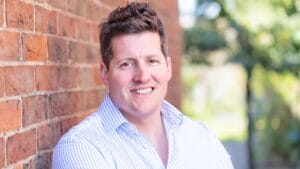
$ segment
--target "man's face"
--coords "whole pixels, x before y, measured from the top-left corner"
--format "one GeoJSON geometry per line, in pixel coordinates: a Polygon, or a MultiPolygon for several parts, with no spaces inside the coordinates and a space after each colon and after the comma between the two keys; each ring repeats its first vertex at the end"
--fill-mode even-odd
{"type": "Polygon", "coordinates": [[[113,57],[110,63],[108,71],[103,64],[102,67],[102,78],[104,82],[108,87],[110,97],[127,119],[132,122],[136,122],[140,120],[145,120],[152,115],[159,114],[161,103],[165,96],[166,95],[168,82],[171,77],[171,62],[169,56],[166,60],[160,48],[160,39],[158,33],[152,32],[142,32],[144,33],[132,34],[127,34],[114,37],[111,42],[113,53],[113,57]]]}

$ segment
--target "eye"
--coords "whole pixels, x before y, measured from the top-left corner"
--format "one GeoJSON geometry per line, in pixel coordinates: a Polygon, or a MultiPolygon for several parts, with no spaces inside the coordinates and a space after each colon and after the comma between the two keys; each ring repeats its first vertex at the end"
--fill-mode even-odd
{"type": "Polygon", "coordinates": [[[148,61],[150,65],[156,65],[160,63],[160,60],[154,58],[150,58],[148,61]]]}
{"type": "Polygon", "coordinates": [[[134,62],[132,61],[126,60],[128,61],[124,61],[119,64],[119,68],[123,69],[125,69],[123,70],[128,69],[134,66],[134,62]]]}

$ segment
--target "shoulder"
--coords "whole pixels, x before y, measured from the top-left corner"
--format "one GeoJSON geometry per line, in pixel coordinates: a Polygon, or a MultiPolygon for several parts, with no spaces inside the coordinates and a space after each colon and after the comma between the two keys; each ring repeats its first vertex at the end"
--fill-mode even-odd
{"type": "Polygon", "coordinates": [[[95,113],[85,119],[80,123],[72,128],[65,134],[63,136],[57,144],[54,149],[53,154],[53,158],[52,162],[53,168],[72,168],[73,165],[76,169],[81,166],[85,168],[96,168],[92,165],[96,164],[99,166],[103,166],[107,165],[111,161],[108,155],[110,151],[106,149],[107,145],[106,146],[107,141],[105,131],[102,125],[101,118],[98,114],[99,113],[95,113]]]}
{"type": "Polygon", "coordinates": [[[200,121],[195,121],[191,119],[188,117],[184,116],[182,125],[181,125],[179,130],[183,133],[186,133],[190,135],[190,137],[191,137],[201,142],[205,142],[210,145],[215,146],[220,146],[221,144],[219,140],[213,131],[204,123],[200,121]]]}
{"type": "Polygon", "coordinates": [[[207,127],[203,122],[198,121],[194,121],[187,117],[184,117],[183,127],[183,131],[190,133],[191,137],[193,137],[198,143],[198,145],[202,144],[208,146],[205,148],[209,148],[211,152],[211,153],[215,154],[216,159],[219,156],[220,159],[225,159],[230,158],[230,157],[226,150],[221,142],[212,130],[207,127]]]}
{"type": "Polygon", "coordinates": [[[210,138],[212,134],[212,133],[205,124],[199,121],[195,121],[186,116],[179,110],[171,104],[165,100],[164,101],[161,110],[162,113],[167,122],[168,126],[172,127],[173,128],[174,126],[175,133],[180,136],[189,136],[197,140],[197,138],[201,139],[202,140],[206,140],[210,138]]]}
{"type": "Polygon", "coordinates": [[[108,154],[110,152],[107,148],[110,143],[108,140],[108,135],[107,135],[104,127],[103,126],[102,119],[98,112],[96,112],[85,119],[77,125],[73,127],[66,133],[65,133],[56,145],[54,149],[54,155],[56,155],[73,158],[74,155],[78,154],[82,154],[82,149],[87,150],[95,156],[95,154],[100,155],[104,153],[104,154],[108,154]]]}
{"type": "Polygon", "coordinates": [[[96,141],[98,142],[102,140],[104,141],[106,136],[104,127],[103,126],[102,119],[98,112],[97,112],[93,114],[84,119],[83,121],[78,124],[74,126],[66,133],[63,136],[58,143],[58,145],[63,143],[70,142],[75,143],[73,142],[89,145],[89,144],[93,145],[96,141]]]}
{"type": "Polygon", "coordinates": [[[200,121],[195,121],[186,116],[183,116],[183,121],[181,127],[182,130],[189,130],[191,132],[195,132],[194,135],[196,132],[198,136],[200,134],[207,137],[209,137],[214,134],[213,133],[207,126],[207,125],[200,121]]]}
{"type": "MultiPolygon", "coordinates": [[[[176,130],[175,134],[177,138],[177,141],[180,145],[180,147],[184,147],[183,151],[187,151],[191,153],[188,154],[197,154],[199,158],[205,159],[207,161],[211,161],[211,163],[215,165],[215,164],[220,165],[229,166],[233,165],[231,163],[230,156],[220,141],[212,131],[202,122],[194,121],[189,118],[185,116],[184,117],[183,122],[181,126],[176,130]]],[[[229,167],[227,168],[231,168],[233,167],[229,167]]]]}

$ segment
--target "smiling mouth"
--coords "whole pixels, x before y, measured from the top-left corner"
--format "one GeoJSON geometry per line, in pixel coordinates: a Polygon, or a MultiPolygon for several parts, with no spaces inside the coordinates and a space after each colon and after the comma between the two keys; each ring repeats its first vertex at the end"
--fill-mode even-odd
{"type": "Polygon", "coordinates": [[[153,87],[149,87],[151,88],[139,89],[132,90],[130,91],[136,94],[141,94],[142,95],[149,94],[155,89],[153,87]]]}

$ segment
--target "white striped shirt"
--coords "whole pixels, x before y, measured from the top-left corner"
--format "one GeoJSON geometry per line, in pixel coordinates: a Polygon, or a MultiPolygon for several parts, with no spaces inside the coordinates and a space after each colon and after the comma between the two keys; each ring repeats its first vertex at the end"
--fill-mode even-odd
{"type": "Polygon", "coordinates": [[[127,121],[123,115],[113,103],[108,95],[104,99],[104,100],[98,111],[84,120],[64,135],[54,149],[52,161],[52,169],[145,169],[234,169],[229,156],[222,145],[210,131],[201,123],[195,122],[186,117],[174,107],[166,101],[162,102],[161,111],[168,139],[169,153],[167,167],[165,167],[158,154],[147,138],[142,135],[133,124],[127,121]]]}

